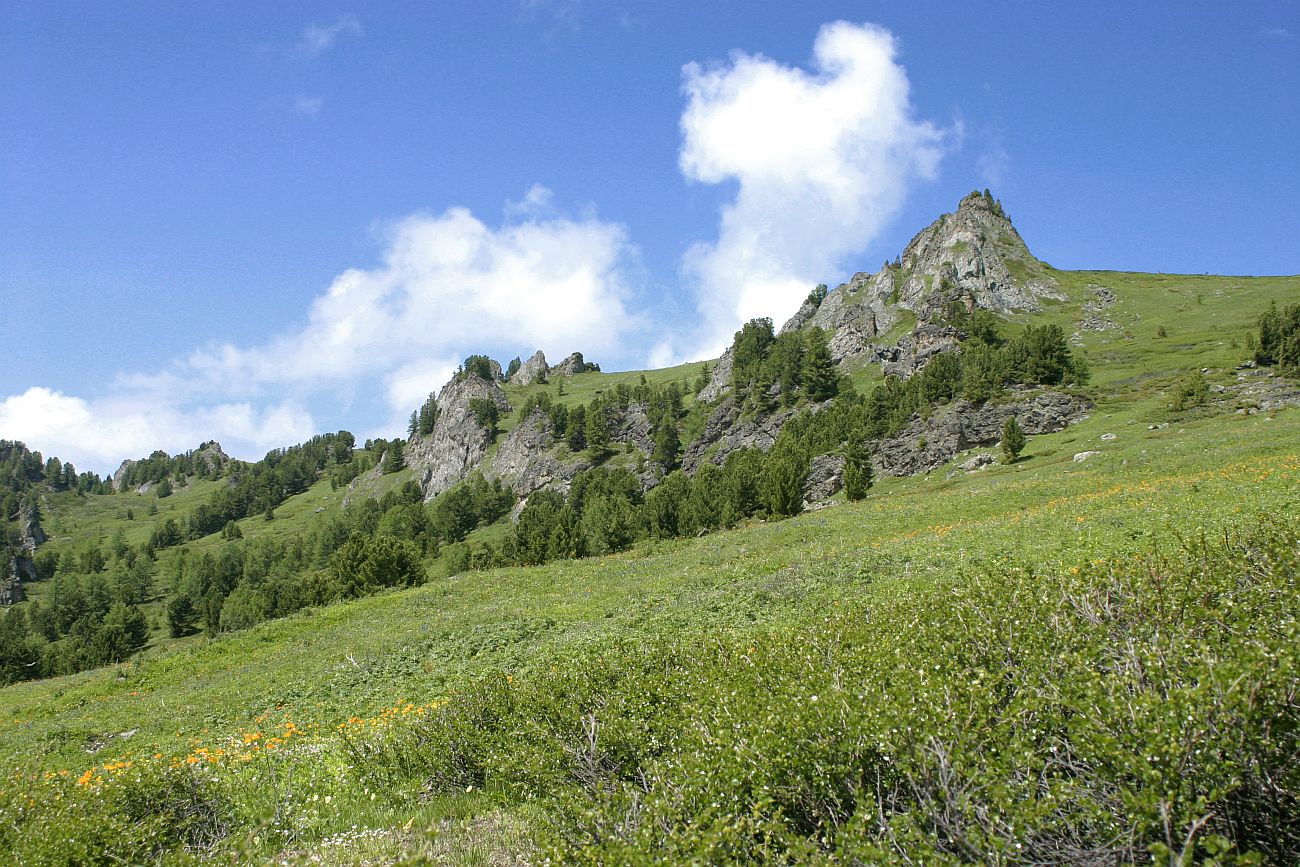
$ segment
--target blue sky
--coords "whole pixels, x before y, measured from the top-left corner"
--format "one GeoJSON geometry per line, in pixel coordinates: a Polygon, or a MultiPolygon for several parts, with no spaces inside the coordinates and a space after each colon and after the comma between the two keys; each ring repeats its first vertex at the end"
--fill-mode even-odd
{"type": "Polygon", "coordinates": [[[1300,3],[693,3],[553,2],[349,4],[0,3],[0,305],[10,348],[0,369],[0,434],[101,472],[158,447],[177,452],[214,437],[242,458],[343,426],[362,436],[401,433],[404,418],[465,354],[485,350],[504,361],[542,347],[553,360],[576,348],[613,370],[710,355],[748,315],[786,316],[812,285],[875,269],[970,188],[992,187],[1035,254],[1058,267],[1245,274],[1300,273],[1300,3]]]}

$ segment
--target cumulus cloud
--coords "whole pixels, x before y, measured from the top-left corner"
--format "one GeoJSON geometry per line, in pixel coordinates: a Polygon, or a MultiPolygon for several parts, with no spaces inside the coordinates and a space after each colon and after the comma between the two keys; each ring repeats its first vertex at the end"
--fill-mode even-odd
{"type": "Polygon", "coordinates": [[[311,414],[291,401],[257,409],[248,402],[224,403],[187,410],[173,403],[160,403],[142,395],[122,394],[93,402],[39,386],[0,401],[0,428],[5,438],[20,440],[48,456],[57,455],[81,468],[105,472],[126,457],[141,457],[159,448],[175,453],[196,447],[201,442],[215,437],[248,456],[257,456],[277,447],[305,440],[316,433],[311,414]]]}
{"type": "Polygon", "coordinates": [[[695,290],[703,325],[698,344],[688,349],[659,347],[659,358],[717,355],[741,322],[756,316],[772,316],[778,323],[794,311],[815,284],[833,277],[848,255],[863,251],[900,207],[913,182],[932,176],[943,152],[946,133],[934,125],[914,119],[906,71],[896,60],[897,43],[889,32],[876,26],[837,22],[823,26],[815,40],[811,70],[786,66],[764,56],[735,52],[728,63],[707,67],[692,63],[682,69],[687,106],[681,119],[680,169],[688,179],[708,184],[736,181],[736,196],[723,207],[717,241],[694,245],[683,257],[683,271],[695,290]]]}
{"type": "Polygon", "coordinates": [[[311,57],[321,54],[333,47],[340,37],[346,35],[359,35],[362,31],[361,23],[354,15],[346,14],[336,19],[333,23],[325,25],[319,24],[311,24],[304,28],[297,46],[300,53],[306,56],[311,57]]]}
{"type": "MultiPolygon", "coordinates": [[[[450,359],[491,347],[540,347],[549,354],[566,354],[576,348],[594,354],[613,352],[633,320],[624,306],[626,264],[635,253],[622,226],[593,218],[527,217],[491,228],[464,208],[451,208],[440,214],[413,214],[388,227],[382,264],[378,268],[345,270],[311,305],[306,326],[258,347],[245,348],[227,344],[200,350],[161,376],[132,379],[134,388],[167,387],[179,379],[218,395],[233,386],[242,391],[268,385],[312,388],[371,375],[389,376],[389,394],[404,405],[412,392],[402,371],[442,369],[450,359]]],[[[549,190],[534,188],[523,202],[506,210],[517,215],[550,202],[549,190]]]]}
{"type": "Polygon", "coordinates": [[[407,414],[448,379],[458,362],[470,353],[497,350],[521,352],[539,348],[555,358],[577,349],[595,357],[616,352],[629,329],[637,324],[626,308],[627,269],[637,256],[622,226],[589,216],[574,220],[558,213],[548,189],[537,185],[520,202],[507,205],[505,221],[493,228],[463,208],[411,215],[388,226],[382,234],[384,251],[377,267],[345,270],[310,306],[305,324],[259,345],[218,344],[197,350],[160,372],[119,375],[110,398],[92,401],[38,387],[5,399],[0,408],[0,436],[21,439],[51,454],[102,469],[114,460],[139,456],[160,447],[174,452],[216,437],[235,455],[255,458],[271,447],[291,444],[317,433],[305,407],[314,397],[332,400],[366,390],[381,395],[390,412],[388,435],[401,432],[407,414]]]}

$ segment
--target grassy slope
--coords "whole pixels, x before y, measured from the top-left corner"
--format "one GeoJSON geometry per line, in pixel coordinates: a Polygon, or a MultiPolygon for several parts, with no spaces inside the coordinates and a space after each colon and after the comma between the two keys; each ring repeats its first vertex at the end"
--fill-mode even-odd
{"type": "MultiPolygon", "coordinates": [[[[1212,528],[1263,511],[1297,509],[1300,410],[1265,416],[1170,414],[1164,390],[1190,367],[1211,367],[1210,382],[1231,382],[1230,366],[1247,355],[1243,345],[1253,319],[1270,298],[1296,297],[1298,278],[1221,278],[1081,272],[1055,273],[1071,299],[1044,312],[1043,318],[1071,325],[1093,282],[1115,289],[1122,301],[1105,312],[1125,330],[1085,335],[1098,408],[1088,420],[1057,434],[1031,438],[1024,461],[978,474],[883,480],[863,502],[695,540],[643,545],[614,557],[480,573],[299,615],[213,642],[192,644],[135,663],[0,690],[0,766],[75,773],[115,758],[184,757],[194,749],[284,718],[326,732],[353,715],[366,717],[400,701],[434,702],[478,670],[526,671],[603,636],[659,636],[701,627],[739,632],[754,624],[782,624],[842,601],[893,598],[974,561],[1014,558],[1051,566],[1120,554],[1196,527],[1212,528]],[[1085,448],[1102,454],[1081,465],[1070,458],[1085,448]],[[1153,337],[1162,323],[1169,336],[1153,337]]],[[[121,527],[148,535],[138,504],[135,523],[119,518],[134,495],[119,494],[60,512],[51,520],[56,536],[74,542],[121,527]]],[[[245,534],[291,532],[342,497],[324,482],[280,509],[277,521],[247,520],[245,534]]],[[[582,401],[628,374],[584,374],[566,383],[568,402],[582,401]]],[[[363,824],[430,820],[448,805],[441,803],[360,818],[363,824]]],[[[160,519],[202,493],[195,489],[162,501],[160,519]]],[[[646,375],[657,382],[698,375],[698,365],[646,375]]],[[[471,796],[451,812],[484,812],[471,796]]],[[[508,821],[495,832],[509,839],[519,829],[508,821]]],[[[359,821],[351,811],[338,821],[359,821]]]]}

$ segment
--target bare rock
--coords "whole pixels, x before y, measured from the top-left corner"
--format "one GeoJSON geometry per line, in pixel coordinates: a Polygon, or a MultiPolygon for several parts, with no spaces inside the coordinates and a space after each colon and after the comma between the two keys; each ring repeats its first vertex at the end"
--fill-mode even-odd
{"type": "MultiPolygon", "coordinates": [[[[751,447],[766,451],[771,448],[784,424],[803,410],[790,408],[755,417],[743,417],[734,398],[728,397],[713,411],[701,436],[687,446],[682,461],[682,469],[692,475],[705,460],[721,465],[729,453],[738,449],[751,447]]],[[[827,403],[811,407],[812,411],[818,411],[827,403]]]]}
{"type": "Polygon", "coordinates": [[[1031,435],[1058,431],[1085,416],[1092,404],[1081,396],[1059,392],[1042,390],[1023,392],[1015,399],[1001,403],[972,404],[964,399],[938,410],[928,419],[916,418],[897,435],[881,441],[878,445],[875,460],[879,472],[884,475],[903,476],[927,472],[949,461],[958,453],[970,448],[996,443],[1000,439],[1003,425],[1008,417],[1015,416],[1024,432],[1031,435]]]}
{"type": "Polygon", "coordinates": [[[574,352],[554,367],[550,368],[548,372],[550,376],[571,376],[590,371],[600,371],[599,364],[585,362],[581,352],[574,352]]]}
{"type": "Polygon", "coordinates": [[[519,386],[526,386],[538,382],[546,382],[549,369],[543,352],[539,349],[526,361],[520,367],[510,379],[511,384],[519,386]]]}
{"type": "Polygon", "coordinates": [[[843,489],[843,472],[845,463],[843,455],[833,454],[818,455],[812,459],[808,475],[803,488],[803,499],[807,507],[812,507],[829,499],[843,489]]]}
{"type": "Polygon", "coordinates": [[[858,273],[829,294],[808,322],[831,332],[830,349],[835,361],[879,354],[882,348],[873,343],[898,323],[900,309],[911,311],[924,323],[933,320],[950,302],[961,302],[968,311],[978,308],[1004,314],[1015,310],[1038,311],[1043,298],[1061,299],[1065,298],[1044,266],[1030,252],[998,204],[978,193],[963,197],[955,213],[945,214],[915,236],[898,259],[898,266],[887,265],[875,274],[858,273]]]}
{"type": "Polygon", "coordinates": [[[1108,442],[1117,440],[1118,438],[1116,434],[1112,433],[1105,433],[1100,436],[1100,440],[1108,442]]]}
{"type": "Polygon", "coordinates": [[[112,488],[115,493],[121,492],[125,483],[125,477],[127,473],[137,462],[129,459],[122,462],[112,476],[112,488]]]}
{"type": "Polygon", "coordinates": [[[0,574],[0,605],[12,605],[25,600],[24,583],[36,581],[37,576],[33,561],[28,557],[21,555],[10,556],[6,564],[4,572],[0,574]]]}
{"type": "Polygon", "coordinates": [[[591,465],[586,459],[578,456],[566,461],[560,460],[555,453],[557,437],[549,416],[539,408],[535,410],[502,441],[484,473],[490,478],[502,478],[518,496],[524,497],[536,490],[549,487],[565,492],[575,475],[591,465]]]}
{"type": "Polygon", "coordinates": [[[1074,463],[1082,463],[1099,454],[1101,452],[1094,450],[1079,452],[1075,454],[1072,459],[1074,463]]]}
{"type": "Polygon", "coordinates": [[[697,400],[704,403],[710,403],[718,399],[731,390],[731,381],[733,369],[732,353],[729,347],[713,366],[710,380],[706,387],[698,393],[697,400]]]}
{"type": "Polygon", "coordinates": [[[427,502],[463,480],[481,464],[493,439],[492,430],[478,423],[470,403],[477,398],[491,400],[502,414],[510,412],[510,405],[498,382],[471,374],[457,373],[441,390],[437,399],[439,410],[438,421],[430,435],[413,437],[405,450],[406,463],[412,467],[427,502]]]}
{"type": "Polygon", "coordinates": [[[985,469],[996,462],[994,455],[987,453],[980,453],[975,455],[958,465],[958,469],[968,473],[976,472],[985,469]]]}

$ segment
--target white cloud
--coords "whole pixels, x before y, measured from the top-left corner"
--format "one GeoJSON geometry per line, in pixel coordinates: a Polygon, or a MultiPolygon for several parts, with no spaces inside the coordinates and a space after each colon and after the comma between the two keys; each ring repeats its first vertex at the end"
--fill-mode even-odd
{"type": "MultiPolygon", "coordinates": [[[[464,208],[451,208],[439,215],[415,214],[390,226],[383,261],[379,268],[345,270],[311,306],[306,326],[259,347],[243,348],[228,344],[200,350],[161,377],[133,378],[133,387],[168,386],[178,378],[220,395],[233,386],[239,394],[264,385],[312,387],[374,375],[390,376],[389,398],[404,406],[411,391],[403,371],[445,369],[447,360],[495,346],[545,349],[546,353],[565,354],[577,348],[593,356],[614,351],[633,321],[624,307],[626,261],[635,255],[623,227],[594,218],[532,217],[490,228],[464,208]]],[[[506,209],[515,215],[550,201],[550,192],[535,186],[524,203],[506,209]]],[[[415,388],[420,395],[441,382],[415,388]]]]}
{"type": "Polygon", "coordinates": [[[257,409],[247,402],[219,404],[187,410],[173,403],[161,403],[142,395],[121,394],[93,402],[39,386],[0,401],[0,428],[5,438],[21,440],[46,455],[70,460],[82,470],[110,471],[125,457],[142,457],[159,448],[174,453],[197,447],[200,442],[217,437],[227,449],[257,457],[273,448],[305,440],[317,432],[310,413],[290,402],[257,409]]]}
{"type": "Polygon", "coordinates": [[[119,375],[110,398],[91,401],[38,387],[0,402],[0,435],[101,471],[122,458],[143,456],[158,447],[177,452],[214,437],[238,457],[258,457],[270,447],[292,444],[317,433],[304,406],[313,396],[337,397],[363,391],[381,393],[391,413],[389,436],[404,431],[406,415],[443,384],[466,354],[499,349],[527,353],[539,347],[555,359],[577,349],[596,359],[616,352],[628,330],[636,324],[625,308],[626,270],[636,255],[622,226],[589,216],[574,220],[557,214],[549,189],[533,187],[522,202],[507,206],[507,221],[493,228],[460,207],[436,215],[414,214],[388,226],[381,263],[375,268],[346,270],[311,304],[305,325],[257,346],[217,345],[197,350],[159,373],[119,375]]]}
{"type": "Polygon", "coordinates": [[[723,207],[717,242],[695,244],[682,259],[686,278],[696,288],[703,325],[698,344],[685,355],[710,356],[722,350],[740,323],[755,316],[772,316],[779,326],[817,283],[832,277],[848,255],[863,251],[900,207],[914,179],[931,177],[943,151],[945,133],[930,123],[914,121],[905,69],[896,62],[897,43],[888,31],[875,26],[837,22],[823,26],[815,40],[812,71],[785,66],[763,56],[735,52],[727,64],[707,68],[691,63],[682,69],[688,103],[682,117],[681,170],[688,179],[706,183],[739,182],[735,198],[723,207]]]}
{"type": "Polygon", "coordinates": [[[311,24],[304,28],[298,43],[298,51],[309,57],[318,55],[330,49],[342,35],[359,35],[362,31],[361,22],[354,16],[346,13],[329,25],[311,24]]]}

